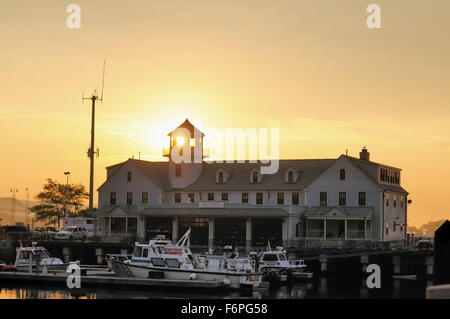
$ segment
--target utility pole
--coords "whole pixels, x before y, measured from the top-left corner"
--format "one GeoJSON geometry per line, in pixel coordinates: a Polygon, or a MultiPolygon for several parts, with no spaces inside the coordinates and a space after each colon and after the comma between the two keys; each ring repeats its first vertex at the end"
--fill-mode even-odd
{"type": "Polygon", "coordinates": [[[105,71],[105,66],[106,62],[104,60],[103,73],[102,88],[102,92],[100,98],[97,94],[97,91],[95,90],[91,97],[87,98],[82,97],[82,101],[87,100],[91,100],[92,105],[91,124],[91,136],[90,147],[87,153],[90,160],[90,169],[89,192],[89,211],[92,217],[93,215],[93,205],[94,183],[94,155],[99,156],[99,150],[94,150],[95,144],[95,111],[96,101],[103,101],[103,94],[105,71]]]}
{"type": "Polygon", "coordinates": [[[87,153],[90,160],[90,169],[89,192],[89,211],[92,215],[93,211],[93,204],[94,182],[94,155],[99,155],[99,150],[94,151],[95,143],[95,104],[97,100],[102,101],[102,98],[100,98],[96,95],[96,91],[92,96],[88,98],[83,98],[83,100],[89,99],[92,103],[91,127],[91,138],[90,147],[87,153]]]}

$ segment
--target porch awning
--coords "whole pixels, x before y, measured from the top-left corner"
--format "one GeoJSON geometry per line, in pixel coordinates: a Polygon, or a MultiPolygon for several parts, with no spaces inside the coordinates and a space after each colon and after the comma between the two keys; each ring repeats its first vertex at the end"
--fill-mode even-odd
{"type": "Polygon", "coordinates": [[[317,206],[308,208],[304,216],[308,219],[371,219],[373,214],[373,207],[351,207],[329,206],[317,206]]]}
{"type": "MultiPolygon", "coordinates": [[[[176,216],[185,217],[195,217],[197,216],[202,217],[206,216],[217,217],[264,217],[268,218],[279,217],[281,218],[288,217],[288,212],[282,209],[272,208],[256,209],[258,208],[244,208],[246,209],[238,208],[156,208],[147,208],[136,213],[134,211],[132,215],[137,215],[147,217],[178,217],[176,216]]],[[[96,215],[99,215],[107,217],[117,215],[117,213],[109,212],[104,212],[96,215]]],[[[127,213],[123,212],[126,216],[127,213]]]]}

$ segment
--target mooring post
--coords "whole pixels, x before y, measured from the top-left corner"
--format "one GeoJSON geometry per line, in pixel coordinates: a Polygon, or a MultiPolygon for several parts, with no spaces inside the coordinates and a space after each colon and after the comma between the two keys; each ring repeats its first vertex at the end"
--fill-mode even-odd
{"type": "Polygon", "coordinates": [[[34,255],[30,254],[29,257],[29,269],[28,271],[30,275],[32,272],[32,263],[33,261],[32,256],[34,255]]]}
{"type": "Polygon", "coordinates": [[[68,247],[64,247],[63,250],[64,261],[67,263],[70,261],[71,253],[71,249],[68,247]]]}
{"type": "Polygon", "coordinates": [[[397,255],[398,256],[393,256],[394,273],[394,274],[399,275],[397,274],[401,274],[401,257],[397,255]]]}
{"type": "Polygon", "coordinates": [[[97,264],[102,264],[103,262],[103,252],[102,248],[96,248],[95,252],[96,254],[97,260],[97,264]]]}
{"type": "Polygon", "coordinates": [[[320,280],[319,293],[323,295],[326,295],[327,291],[327,278],[325,277],[321,277],[320,280]]]}
{"type": "Polygon", "coordinates": [[[327,266],[327,256],[325,255],[319,255],[319,261],[321,266],[320,270],[322,271],[320,272],[326,272],[328,271],[327,266]]]}
{"type": "Polygon", "coordinates": [[[363,274],[365,274],[367,269],[367,265],[369,264],[369,256],[367,255],[361,255],[360,261],[362,265],[362,270],[363,274]]]}
{"type": "Polygon", "coordinates": [[[426,270],[426,275],[433,275],[434,273],[434,256],[428,256],[425,258],[426,270]]]}

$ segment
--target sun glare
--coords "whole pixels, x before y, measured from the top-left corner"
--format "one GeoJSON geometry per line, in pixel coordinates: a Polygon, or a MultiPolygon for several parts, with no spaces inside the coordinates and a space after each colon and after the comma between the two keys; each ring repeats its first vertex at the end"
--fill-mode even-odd
{"type": "Polygon", "coordinates": [[[184,145],[185,141],[185,137],[181,136],[177,136],[176,141],[177,145],[181,146],[184,145]]]}

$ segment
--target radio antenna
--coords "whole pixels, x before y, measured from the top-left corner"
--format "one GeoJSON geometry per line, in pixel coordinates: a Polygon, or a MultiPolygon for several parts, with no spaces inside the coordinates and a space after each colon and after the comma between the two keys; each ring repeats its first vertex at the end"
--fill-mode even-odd
{"type": "Polygon", "coordinates": [[[101,94],[100,101],[104,100],[103,99],[104,85],[105,76],[105,72],[106,60],[104,60],[103,70],[102,85],[101,94]]]}

